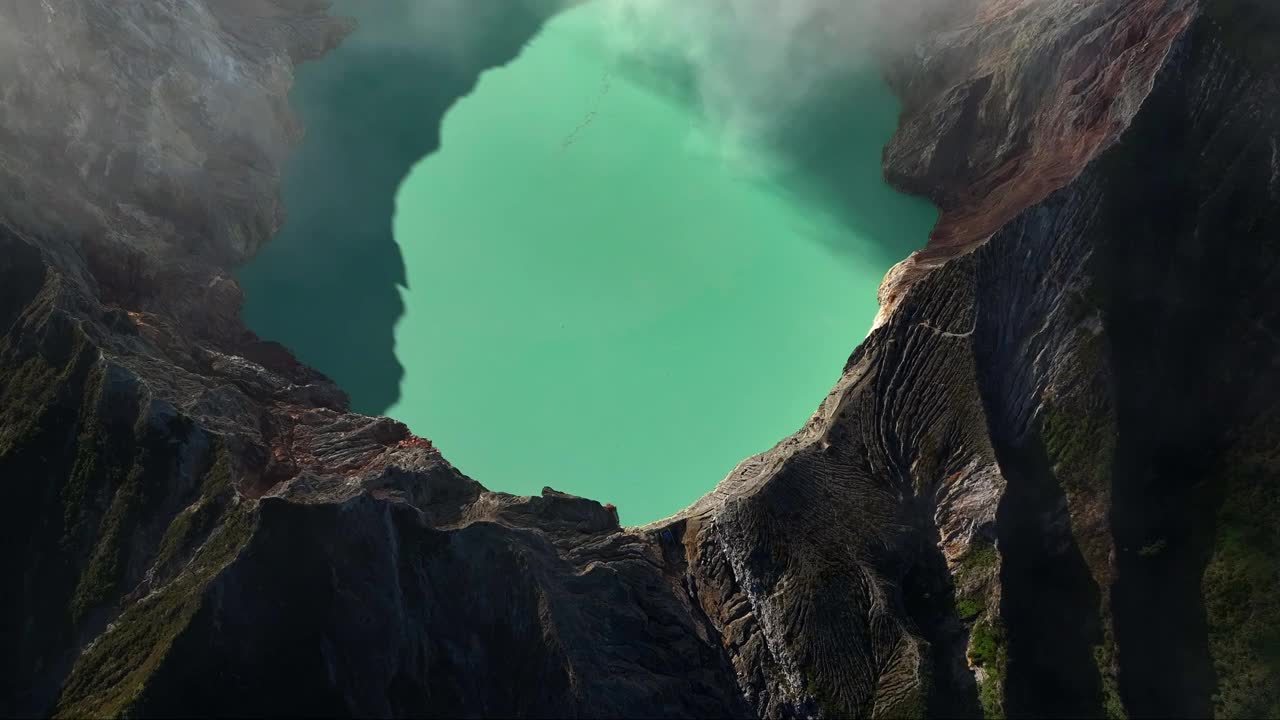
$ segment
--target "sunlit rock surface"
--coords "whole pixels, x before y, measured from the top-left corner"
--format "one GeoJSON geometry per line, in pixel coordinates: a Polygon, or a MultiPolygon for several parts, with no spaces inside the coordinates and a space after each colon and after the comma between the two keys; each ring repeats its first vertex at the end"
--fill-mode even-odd
{"type": "Polygon", "coordinates": [[[0,233],[0,477],[8,486],[0,517],[4,535],[0,714],[177,714],[869,716],[1275,714],[1278,664],[1265,641],[1280,619],[1275,594],[1278,302],[1277,25],[1269,6],[1254,2],[987,3],[930,21],[912,58],[892,65],[909,110],[887,156],[888,176],[939,198],[968,254],[931,256],[934,269],[905,284],[807,427],[749,460],[676,519],[643,528],[621,529],[608,508],[549,490],[531,499],[488,492],[396,422],[351,414],[336,386],[240,328],[230,266],[270,237],[276,205],[270,177],[294,134],[284,105],[290,62],[330,45],[346,28],[311,2],[33,3],[0,7],[25,63],[47,64],[46,75],[6,74],[0,157],[11,188],[0,233]],[[948,138],[946,164],[927,164],[928,138],[948,138]],[[259,134],[231,142],[246,113],[259,134]],[[111,146],[143,154],[107,162],[111,146]],[[229,67],[255,82],[223,84],[229,67]]]}

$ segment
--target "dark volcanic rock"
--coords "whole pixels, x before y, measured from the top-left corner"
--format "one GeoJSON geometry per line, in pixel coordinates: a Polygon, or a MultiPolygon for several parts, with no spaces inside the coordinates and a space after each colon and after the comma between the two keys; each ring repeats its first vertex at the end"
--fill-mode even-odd
{"type": "Polygon", "coordinates": [[[886,179],[907,191],[928,196],[944,211],[926,246],[891,270],[881,291],[882,318],[911,283],[943,262],[980,244],[1021,211],[1073,179],[1127,127],[1150,90],[1155,74],[1196,10],[1195,0],[1103,0],[1085,3],[1047,2],[1040,0],[956,0],[944,15],[926,16],[923,26],[912,29],[927,36],[913,56],[891,60],[889,77],[905,100],[901,127],[885,149],[886,179]]]}
{"type": "Polygon", "coordinates": [[[631,716],[1275,715],[1280,705],[1276,587],[1280,301],[1273,291],[1280,266],[1280,112],[1274,11],[1259,2],[965,2],[928,18],[918,54],[893,66],[908,112],[886,158],[890,178],[939,199],[946,213],[931,248],[887,284],[886,312],[803,430],[742,464],[705,497],[677,516],[642,528],[621,528],[612,509],[548,489],[533,499],[488,492],[395,421],[352,414],[334,384],[239,326],[239,292],[227,270],[266,240],[276,223],[275,170],[296,133],[284,102],[292,63],[332,44],[347,27],[307,0],[45,4],[0,6],[22,74],[4,65],[0,165],[12,189],[0,229],[0,480],[6,483],[3,527],[0,713],[76,716],[197,714],[631,716]]]}

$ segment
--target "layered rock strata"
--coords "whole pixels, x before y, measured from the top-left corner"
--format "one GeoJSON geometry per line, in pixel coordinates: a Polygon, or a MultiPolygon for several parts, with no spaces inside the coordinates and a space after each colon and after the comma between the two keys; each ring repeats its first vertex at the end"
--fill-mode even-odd
{"type": "Polygon", "coordinates": [[[0,166],[9,188],[0,229],[0,474],[9,492],[0,514],[4,536],[0,713],[73,716],[212,714],[642,716],[1262,715],[1280,711],[1275,580],[1280,302],[1272,291],[1280,263],[1280,95],[1274,11],[1255,1],[975,2],[932,18],[916,54],[891,64],[907,113],[885,156],[889,179],[937,200],[945,214],[929,245],[888,281],[882,318],[806,427],[740,467],[685,512],[642,528],[621,528],[609,508],[549,490],[532,499],[489,492],[392,419],[356,416],[332,382],[242,329],[232,270],[275,230],[277,169],[297,131],[284,100],[293,63],[333,44],[350,28],[308,0],[116,3],[89,1],[0,6],[11,62],[1,72],[0,166]]]}

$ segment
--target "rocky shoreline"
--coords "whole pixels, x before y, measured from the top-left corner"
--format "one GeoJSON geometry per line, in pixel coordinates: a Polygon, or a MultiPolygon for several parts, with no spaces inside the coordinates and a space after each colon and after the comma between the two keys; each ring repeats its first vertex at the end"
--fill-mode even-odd
{"type": "Polygon", "coordinates": [[[72,716],[212,714],[646,716],[1268,715],[1280,708],[1280,664],[1261,638],[1280,622],[1275,600],[1280,303],[1270,289],[1280,265],[1279,96],[1274,45],[1280,26],[1265,4],[1219,0],[977,0],[932,21],[912,58],[892,58],[889,74],[906,105],[901,129],[884,153],[887,178],[931,197],[945,213],[927,248],[898,266],[884,284],[879,325],[853,353],[838,384],[802,431],[742,464],[703,499],[668,521],[624,529],[602,504],[549,490],[531,499],[486,491],[395,420],[354,415],[336,385],[242,327],[233,268],[269,239],[279,222],[278,168],[300,133],[286,100],[293,64],[334,45],[351,27],[311,0],[122,3],[87,0],[0,8],[12,58],[0,72],[0,174],[10,191],[0,205],[0,477],[5,479],[3,572],[15,589],[0,602],[4,648],[0,713],[72,716]]]}

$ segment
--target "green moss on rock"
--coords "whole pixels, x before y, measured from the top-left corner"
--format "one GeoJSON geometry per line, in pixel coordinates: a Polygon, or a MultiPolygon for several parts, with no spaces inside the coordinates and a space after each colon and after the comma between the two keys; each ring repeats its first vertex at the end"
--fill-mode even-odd
{"type": "Polygon", "coordinates": [[[99,457],[104,449],[104,441],[97,415],[97,408],[101,400],[103,370],[99,367],[91,371],[81,405],[79,426],[80,430],[77,437],[75,459],[70,476],[63,488],[62,496],[64,516],[64,532],[69,535],[79,519],[88,490],[95,477],[100,474],[99,457]]]}
{"type": "Polygon", "coordinates": [[[1280,437],[1280,422],[1273,421],[1270,428],[1257,428],[1226,455],[1220,474],[1224,495],[1218,515],[1213,554],[1202,577],[1202,588],[1209,631],[1209,644],[1219,685],[1213,700],[1217,717],[1280,717],[1280,561],[1280,437]]]}
{"type": "MultiPolygon", "coordinates": [[[[67,330],[70,336],[65,347],[65,358],[51,359],[42,353],[34,353],[24,359],[16,360],[16,368],[6,373],[5,381],[0,384],[0,457],[25,444],[32,434],[44,426],[43,420],[56,405],[59,394],[77,385],[68,381],[78,372],[86,370],[97,358],[97,352],[80,329],[67,330]]],[[[0,357],[12,351],[7,339],[0,339],[0,357]]]]}
{"type": "Polygon", "coordinates": [[[54,717],[106,717],[124,715],[142,697],[149,679],[160,665],[177,637],[184,631],[201,606],[205,590],[214,577],[234,559],[252,535],[256,522],[256,503],[244,501],[228,507],[218,528],[203,545],[185,571],[170,583],[126,609],[109,630],[84,652],[73,667],[54,712],[54,717]]]}
{"type": "Polygon", "coordinates": [[[201,496],[192,504],[174,517],[161,539],[154,566],[162,572],[170,571],[181,559],[186,558],[215,527],[227,505],[234,497],[230,476],[229,457],[224,449],[215,446],[213,452],[214,460],[208,471],[204,475],[201,487],[201,496]]]}
{"type": "Polygon", "coordinates": [[[983,677],[979,684],[979,701],[985,718],[1004,718],[1003,701],[1003,687],[1007,662],[1007,642],[1003,627],[999,621],[988,615],[974,625],[970,641],[969,657],[973,665],[982,669],[983,677]]]}
{"type": "Polygon", "coordinates": [[[232,488],[230,461],[230,456],[224,448],[216,443],[213,449],[214,462],[205,474],[201,487],[201,496],[208,498],[215,497],[232,488]]]}
{"type": "Polygon", "coordinates": [[[1003,717],[1003,685],[1007,660],[1007,644],[1003,627],[998,616],[998,603],[992,602],[994,583],[999,571],[999,554],[997,548],[988,541],[976,539],[958,560],[952,570],[955,587],[955,607],[957,617],[963,622],[972,624],[969,637],[968,658],[971,665],[979,670],[979,699],[984,717],[993,718],[1003,717]]]}
{"type": "Polygon", "coordinates": [[[1128,716],[1121,698],[1115,671],[1114,640],[1109,630],[1103,642],[1093,648],[1094,661],[1101,679],[1103,694],[1103,711],[1107,720],[1125,720],[1128,716]]]}
{"type": "Polygon", "coordinates": [[[141,468],[135,466],[117,492],[99,528],[99,538],[86,568],[82,574],[71,602],[72,621],[78,621],[86,611],[108,600],[115,591],[123,572],[123,555],[126,535],[132,528],[139,504],[141,468]]]}
{"type": "Polygon", "coordinates": [[[162,538],[154,566],[164,570],[170,569],[195,548],[200,541],[211,533],[220,517],[224,506],[224,499],[201,499],[174,517],[162,538]]]}
{"type": "Polygon", "coordinates": [[[957,616],[963,621],[967,621],[975,619],[986,610],[986,604],[984,599],[971,597],[958,597],[955,604],[957,616]]]}
{"type": "MultiPolygon", "coordinates": [[[[1114,542],[1110,529],[1111,487],[1116,448],[1116,420],[1112,396],[1109,348],[1106,335],[1082,326],[1078,329],[1069,364],[1058,382],[1058,389],[1046,402],[1042,417],[1041,438],[1054,475],[1067,499],[1072,534],[1100,594],[1098,612],[1105,640],[1094,648],[1094,657],[1103,693],[1103,710],[1106,717],[1116,719],[1127,717],[1119,691],[1110,606],[1110,590],[1113,577],[1112,557],[1114,542]]],[[[1086,317],[1094,315],[1106,301],[1106,294],[1093,282],[1080,297],[1090,305],[1086,317]]]]}
{"type": "Polygon", "coordinates": [[[988,542],[981,540],[975,540],[958,560],[953,571],[958,585],[974,581],[984,582],[996,570],[998,555],[995,546],[988,542]]]}
{"type": "Polygon", "coordinates": [[[1047,454],[1054,466],[1055,473],[1070,501],[1108,496],[1112,462],[1115,450],[1115,421],[1109,402],[1107,347],[1104,334],[1090,335],[1080,330],[1081,339],[1072,353],[1072,368],[1065,380],[1070,385],[1066,393],[1047,400],[1042,420],[1041,437],[1047,454]]]}
{"type": "Polygon", "coordinates": [[[97,539],[88,564],[82,573],[70,606],[73,621],[77,621],[89,610],[111,600],[119,591],[129,557],[130,545],[137,526],[155,497],[162,495],[171,477],[181,447],[177,440],[185,435],[188,421],[173,418],[167,428],[147,430],[128,473],[115,489],[110,506],[99,524],[97,539]]]}

